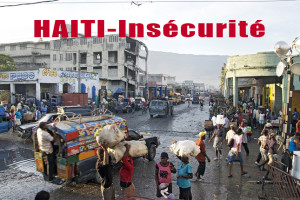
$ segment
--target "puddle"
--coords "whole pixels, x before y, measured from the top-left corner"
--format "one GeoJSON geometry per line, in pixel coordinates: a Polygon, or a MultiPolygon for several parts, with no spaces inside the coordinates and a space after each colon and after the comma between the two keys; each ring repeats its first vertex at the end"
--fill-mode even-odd
{"type": "Polygon", "coordinates": [[[0,150],[0,171],[3,170],[5,170],[14,165],[21,162],[32,161],[34,157],[33,151],[29,149],[21,148],[16,148],[18,149],[6,150],[0,150]]]}

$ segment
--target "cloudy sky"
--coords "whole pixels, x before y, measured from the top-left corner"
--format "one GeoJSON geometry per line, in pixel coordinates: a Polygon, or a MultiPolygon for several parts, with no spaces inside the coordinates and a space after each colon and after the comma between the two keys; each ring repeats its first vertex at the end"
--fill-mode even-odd
{"type": "MultiPolygon", "coordinates": [[[[262,22],[266,28],[266,33],[264,37],[260,38],[255,38],[251,37],[247,38],[228,38],[225,34],[225,38],[200,38],[196,36],[191,38],[185,38],[181,37],[169,38],[162,36],[158,38],[144,38],[142,39],[151,50],[189,54],[228,55],[246,54],[272,50],[277,41],[284,40],[291,43],[294,38],[300,35],[300,17],[299,13],[300,1],[283,1],[257,2],[239,2],[231,3],[225,2],[177,3],[160,3],[153,1],[153,3],[144,3],[140,6],[132,5],[127,1],[129,3],[112,3],[115,0],[105,1],[110,3],[79,3],[75,0],[61,0],[57,3],[47,3],[36,5],[0,8],[0,43],[5,43],[21,41],[38,41],[33,36],[34,30],[33,21],[46,19],[50,20],[53,26],[54,20],[63,19],[67,21],[74,20],[91,19],[96,20],[101,19],[105,20],[106,27],[113,28],[118,28],[118,20],[124,19],[132,23],[158,23],[162,26],[170,20],[175,20],[176,24],[191,23],[228,23],[229,20],[235,20],[239,21],[244,20],[251,24],[258,20],[263,20],[262,22]],[[72,3],[62,3],[64,2],[74,2],[72,3]]],[[[20,2],[33,2],[33,0],[27,1],[14,0],[8,1],[2,0],[0,5],[12,4],[20,2]]],[[[96,27],[93,27],[94,34],[96,34],[96,27]]],[[[90,1],[104,2],[100,0],[90,0],[90,1]]],[[[83,31],[83,26],[80,26],[80,31],[83,31]]]]}

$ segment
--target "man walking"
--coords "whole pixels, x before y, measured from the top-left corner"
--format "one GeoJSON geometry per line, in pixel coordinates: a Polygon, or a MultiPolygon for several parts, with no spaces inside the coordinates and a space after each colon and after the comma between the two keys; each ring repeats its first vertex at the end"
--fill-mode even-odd
{"type": "Polygon", "coordinates": [[[233,137],[234,143],[233,147],[231,149],[228,154],[229,170],[229,174],[228,176],[229,178],[232,177],[232,170],[233,162],[240,162],[241,171],[241,175],[244,175],[248,173],[244,171],[243,167],[243,160],[241,151],[242,141],[242,129],[238,129],[237,135],[236,135],[233,137]]]}
{"type": "Polygon", "coordinates": [[[120,184],[122,193],[124,196],[128,196],[130,197],[135,196],[135,187],[133,183],[132,184],[133,166],[133,160],[131,156],[129,154],[129,149],[130,147],[127,143],[126,146],[126,151],[122,160],[122,166],[120,170],[120,184]]]}
{"type": "Polygon", "coordinates": [[[211,142],[213,138],[215,138],[214,141],[213,148],[214,146],[216,158],[214,158],[215,161],[219,159],[219,156],[217,155],[222,155],[221,147],[223,144],[224,136],[223,138],[223,133],[224,133],[222,129],[221,130],[221,126],[222,125],[218,124],[216,129],[215,130],[213,135],[209,141],[209,143],[211,142]]]}
{"type": "Polygon", "coordinates": [[[204,179],[199,176],[204,176],[206,166],[206,162],[205,161],[207,157],[208,162],[210,162],[210,158],[208,157],[206,153],[206,149],[204,141],[205,141],[206,132],[200,132],[199,135],[200,139],[196,140],[196,145],[200,147],[200,152],[196,157],[196,158],[198,161],[199,165],[197,171],[195,175],[199,181],[204,180],[204,179]]]}
{"type": "Polygon", "coordinates": [[[115,198],[115,190],[112,183],[112,169],[110,164],[109,163],[109,157],[107,149],[107,145],[103,144],[101,150],[100,148],[97,152],[98,159],[96,165],[96,169],[99,177],[101,177],[101,192],[103,200],[114,200],[115,198]]]}

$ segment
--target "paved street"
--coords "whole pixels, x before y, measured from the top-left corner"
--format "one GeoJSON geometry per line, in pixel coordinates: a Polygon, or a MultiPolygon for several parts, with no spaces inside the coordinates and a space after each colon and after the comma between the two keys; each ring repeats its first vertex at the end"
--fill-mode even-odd
{"type": "MultiPolygon", "coordinates": [[[[208,118],[208,107],[207,103],[201,112],[198,105],[192,105],[188,108],[187,104],[181,104],[174,107],[174,116],[150,118],[149,114],[142,114],[141,110],[133,114],[121,114],[127,121],[128,127],[144,132],[153,134],[159,136],[161,144],[157,150],[155,161],[150,162],[141,158],[134,161],[134,173],[133,182],[136,187],[137,195],[153,198],[155,197],[155,182],[154,178],[155,164],[159,160],[161,151],[165,151],[169,153],[170,161],[179,166],[179,160],[169,151],[168,146],[171,145],[173,140],[194,140],[198,139],[198,132],[203,130],[203,121],[208,118]]],[[[0,134],[0,145],[2,150],[16,150],[16,163],[11,164],[9,168],[0,172],[0,193],[3,199],[32,199],[35,193],[42,189],[50,191],[53,199],[100,199],[100,192],[99,185],[93,182],[82,184],[70,184],[66,186],[60,186],[52,185],[43,181],[41,175],[35,172],[35,164],[33,158],[32,144],[25,144],[15,135],[9,134],[0,134]],[[8,193],[8,188],[13,188],[13,193],[8,193]]],[[[228,167],[225,160],[227,153],[227,149],[224,145],[224,158],[220,161],[212,161],[206,165],[205,182],[192,182],[193,199],[257,199],[260,192],[260,187],[255,183],[251,183],[251,181],[257,181],[259,173],[258,169],[254,164],[258,152],[258,148],[256,140],[249,143],[250,156],[246,158],[244,150],[245,170],[250,174],[240,177],[240,168],[238,164],[233,165],[233,178],[228,179],[228,167]]],[[[118,167],[114,171],[114,184],[118,195],[120,194],[118,167]]],[[[173,174],[173,192],[178,198],[179,192],[176,183],[176,176],[173,174]]],[[[206,144],[208,156],[212,159],[215,157],[211,144],[206,144]]],[[[266,190],[270,196],[274,195],[271,185],[267,185],[266,190]]],[[[197,161],[192,157],[193,172],[197,170],[197,161]]],[[[257,137],[256,133],[253,137],[257,137]]]]}

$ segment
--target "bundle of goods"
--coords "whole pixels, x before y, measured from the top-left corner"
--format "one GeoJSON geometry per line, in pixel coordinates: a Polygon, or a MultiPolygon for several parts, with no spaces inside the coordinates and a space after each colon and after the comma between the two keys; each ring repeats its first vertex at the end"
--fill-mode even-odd
{"type": "Polygon", "coordinates": [[[117,127],[114,125],[106,125],[103,129],[99,130],[96,134],[96,139],[98,144],[100,145],[105,144],[108,148],[109,155],[111,156],[113,164],[118,162],[123,158],[126,151],[126,149],[125,145],[128,144],[129,146],[129,155],[132,157],[139,157],[144,156],[148,154],[148,149],[145,141],[124,141],[125,137],[125,133],[117,127]]]}
{"type": "Polygon", "coordinates": [[[26,112],[28,113],[24,113],[24,121],[32,121],[33,119],[33,113],[31,112],[26,112]]]}
{"type": "Polygon", "coordinates": [[[128,144],[129,146],[129,152],[128,152],[131,157],[140,157],[144,156],[148,154],[148,149],[145,141],[123,141],[125,142],[121,142],[112,148],[108,148],[108,152],[112,159],[113,164],[114,163],[118,163],[124,156],[126,149],[125,144],[128,144]]]}
{"type": "Polygon", "coordinates": [[[204,124],[204,128],[206,131],[211,130],[213,130],[213,122],[210,120],[205,120],[204,124]]]}
{"type": "Polygon", "coordinates": [[[229,122],[229,124],[228,122],[229,128],[232,124],[234,128],[237,128],[237,122],[229,122]]]}
{"type": "Polygon", "coordinates": [[[110,148],[112,148],[118,144],[125,139],[125,133],[119,129],[119,128],[114,125],[107,125],[102,129],[98,130],[96,133],[96,139],[99,145],[105,144],[110,148]]]}
{"type": "Polygon", "coordinates": [[[196,157],[200,152],[200,150],[199,146],[196,145],[194,141],[189,140],[185,140],[183,141],[178,141],[173,143],[169,148],[174,154],[181,157],[182,156],[188,156],[188,157],[192,156],[196,157]]]}

